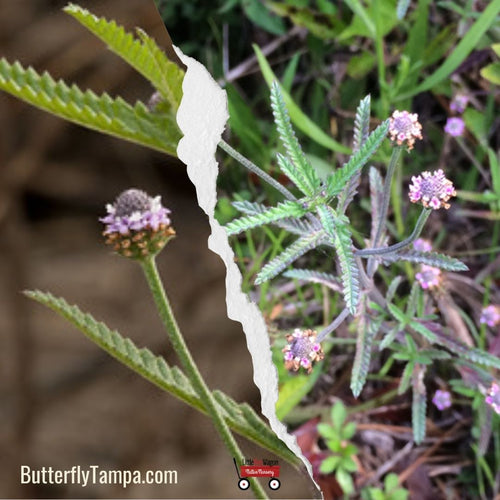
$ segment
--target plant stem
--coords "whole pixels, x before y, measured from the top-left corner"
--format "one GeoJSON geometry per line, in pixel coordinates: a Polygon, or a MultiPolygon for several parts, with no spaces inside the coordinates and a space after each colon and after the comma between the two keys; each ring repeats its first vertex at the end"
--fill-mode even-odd
{"type": "Polygon", "coordinates": [[[316,341],[319,342],[323,341],[326,337],[328,335],[334,331],[347,317],[349,314],[349,310],[346,308],[344,308],[341,313],[337,316],[333,322],[319,333],[317,337],[316,341]]]}
{"type": "Polygon", "coordinates": [[[382,255],[394,252],[403,248],[409,245],[418,238],[432,210],[432,209],[424,207],[421,212],[414,229],[412,233],[409,237],[402,241],[393,245],[388,247],[374,248],[368,248],[361,250],[355,251],[355,256],[360,257],[366,257],[371,256],[382,255]]]}
{"type": "MultiPolygon", "coordinates": [[[[162,322],[166,330],[168,336],[186,374],[204,405],[207,412],[211,418],[222,440],[232,456],[237,459],[241,458],[242,454],[230,430],[225,421],[211,392],[207,386],[192,357],[178,326],[158,272],[154,257],[148,257],[140,263],[145,274],[147,282],[150,288],[162,322]]],[[[255,478],[248,478],[252,489],[257,498],[267,498],[266,493],[255,478]]]]}
{"type": "Polygon", "coordinates": [[[296,200],[296,197],[285,187],[260,168],[252,162],[242,155],[223,140],[221,140],[217,145],[242,165],[250,171],[257,175],[276,189],[285,196],[288,200],[296,200]]]}
{"type": "MultiPolygon", "coordinates": [[[[372,247],[375,248],[380,242],[384,228],[385,228],[388,209],[390,200],[392,179],[403,147],[395,147],[392,151],[392,153],[388,167],[384,183],[381,212],[378,219],[374,239],[372,243],[372,247]]],[[[367,272],[370,277],[374,274],[375,264],[374,260],[370,259],[367,266],[367,272]]]]}

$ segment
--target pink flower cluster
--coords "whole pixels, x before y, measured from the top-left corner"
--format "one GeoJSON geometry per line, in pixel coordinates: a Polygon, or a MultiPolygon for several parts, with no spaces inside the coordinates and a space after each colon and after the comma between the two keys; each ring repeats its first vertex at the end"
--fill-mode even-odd
{"type": "Polygon", "coordinates": [[[311,372],[313,363],[321,360],[325,357],[320,343],[316,342],[316,332],[310,329],[306,330],[295,329],[294,333],[286,336],[287,344],[283,350],[285,367],[287,370],[298,371],[300,367],[304,368],[308,374],[311,372]]]}
{"type": "Polygon", "coordinates": [[[401,111],[395,110],[389,120],[390,121],[389,128],[389,134],[392,141],[395,141],[398,146],[404,145],[405,143],[409,150],[413,149],[414,144],[416,139],[422,139],[422,133],[421,135],[422,126],[418,120],[418,115],[414,113],[413,114],[406,111],[401,111]]]}
{"type": "Polygon", "coordinates": [[[435,288],[439,286],[441,281],[441,271],[439,268],[423,264],[422,263],[420,271],[415,276],[421,287],[425,290],[435,288]]]}
{"type": "Polygon", "coordinates": [[[492,382],[492,383],[486,394],[485,402],[493,408],[496,413],[500,415],[500,387],[497,382],[492,382]]]}
{"type": "Polygon", "coordinates": [[[409,197],[411,202],[415,203],[420,202],[424,207],[436,210],[442,207],[448,209],[450,205],[446,202],[453,196],[456,196],[456,191],[451,181],[446,178],[443,171],[440,169],[434,172],[424,171],[421,175],[412,177],[412,183],[409,187],[409,197]]]}
{"type": "Polygon", "coordinates": [[[500,306],[496,305],[490,305],[484,308],[483,307],[480,318],[480,323],[486,324],[490,327],[494,327],[500,323],[500,306]]]}
{"type": "Polygon", "coordinates": [[[433,404],[440,410],[442,411],[448,408],[452,405],[450,392],[441,390],[437,390],[432,400],[433,404]]]}

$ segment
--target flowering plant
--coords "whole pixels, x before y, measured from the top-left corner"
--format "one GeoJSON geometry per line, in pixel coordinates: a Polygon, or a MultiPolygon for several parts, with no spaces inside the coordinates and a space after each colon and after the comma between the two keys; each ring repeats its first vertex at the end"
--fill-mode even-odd
{"type": "MultiPolygon", "coordinates": [[[[418,238],[432,212],[450,208],[450,201],[456,194],[456,189],[442,169],[427,171],[412,177],[408,195],[409,201],[423,206],[410,235],[399,242],[389,245],[387,232],[391,185],[402,150],[412,151],[417,140],[422,140],[422,128],[415,113],[396,111],[373,131],[369,131],[370,97],[363,98],[356,112],[352,155],[344,164],[325,177],[320,178],[304,153],[294,133],[279,84],[274,82],[271,87],[271,104],[277,129],[286,154],[277,153],[277,163],[283,174],[296,186],[293,192],[272,178],[224,142],[219,146],[244,166],[273,186],[286,199],[271,207],[247,201],[236,201],[232,205],[244,215],[228,223],[225,229],[232,236],[270,223],[299,237],[295,241],[264,265],[257,275],[255,283],[261,284],[280,275],[305,282],[318,282],[342,293],[343,306],[331,323],[318,332],[298,329],[286,336],[287,344],[283,350],[285,368],[295,371],[302,370],[310,375],[314,364],[326,358],[324,352],[334,331],[346,320],[350,320],[357,331],[356,350],[351,375],[351,389],[355,397],[359,397],[367,379],[374,347],[387,348],[393,353],[392,359],[406,362],[399,388],[401,394],[411,386],[413,391],[412,408],[414,440],[418,443],[425,438],[426,387],[423,382],[428,366],[434,362],[454,356],[463,363],[500,369],[500,358],[453,337],[442,325],[431,321],[429,308],[422,308],[423,292],[433,293],[438,301],[448,296],[443,281],[446,272],[466,271],[467,266],[455,258],[431,251],[432,245],[418,238]],[[360,184],[362,168],[377,152],[387,135],[392,140],[393,148],[384,182],[376,167],[370,167],[369,173],[372,217],[370,239],[365,241],[365,248],[358,248],[353,241],[354,227],[347,214],[360,184]],[[390,264],[404,261],[420,265],[405,310],[395,298],[401,277],[384,290],[375,276],[380,264],[390,264]],[[333,249],[337,259],[331,261],[331,267],[337,265],[338,275],[290,266],[306,253],[317,248],[333,249]]],[[[438,404],[444,408],[446,403],[437,398],[438,404]]]]}

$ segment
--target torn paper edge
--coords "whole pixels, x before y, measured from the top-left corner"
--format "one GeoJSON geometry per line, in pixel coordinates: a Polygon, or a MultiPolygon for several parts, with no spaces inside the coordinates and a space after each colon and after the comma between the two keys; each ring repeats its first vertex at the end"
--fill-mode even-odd
{"type": "Polygon", "coordinates": [[[246,337],[247,346],[252,358],[254,381],[260,391],[262,413],[268,418],[271,428],[277,435],[303,462],[312,480],[312,468],[308,460],[303,456],[294,436],[289,434],[284,424],[276,418],[275,407],[278,396],[277,371],[272,361],[271,348],[266,326],[262,315],[256,304],[252,303],[241,290],[242,276],[234,260],[234,254],[229,244],[226,232],[214,218],[214,211],[217,200],[216,185],[218,169],[215,153],[228,117],[226,92],[218,86],[204,66],[193,58],[184,55],[179,49],[175,48],[182,62],[188,66],[183,82],[183,95],[177,115],[177,122],[183,134],[177,149],[178,158],[186,164],[188,175],[196,190],[199,205],[209,217],[211,232],[208,242],[208,248],[220,256],[226,267],[226,300],[228,317],[241,323],[246,337]]]}

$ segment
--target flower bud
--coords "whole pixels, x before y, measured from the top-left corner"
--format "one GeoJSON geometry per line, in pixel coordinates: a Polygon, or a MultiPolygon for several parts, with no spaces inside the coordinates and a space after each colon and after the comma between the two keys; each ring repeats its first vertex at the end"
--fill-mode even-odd
{"type": "Polygon", "coordinates": [[[175,234],[168,215],[171,211],[161,205],[160,196],[152,198],[142,190],[130,189],[120,194],[114,204],[108,204],[106,208],[108,214],[99,220],[106,225],[103,234],[106,238],[106,244],[112,246],[114,251],[125,257],[136,259],[143,259],[147,257],[156,255],[175,234]]]}

